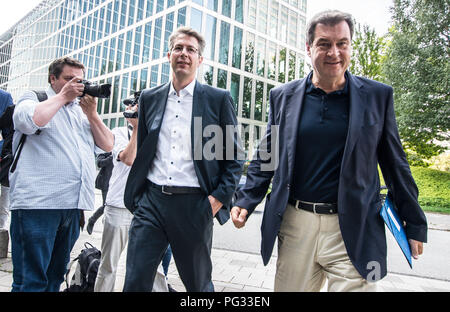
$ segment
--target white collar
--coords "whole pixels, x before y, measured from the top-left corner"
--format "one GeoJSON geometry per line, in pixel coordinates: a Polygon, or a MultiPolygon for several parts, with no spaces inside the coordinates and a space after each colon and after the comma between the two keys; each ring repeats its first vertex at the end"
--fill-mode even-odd
{"type": "MultiPolygon", "coordinates": [[[[191,95],[192,96],[194,95],[194,91],[196,82],[196,79],[195,79],[190,83],[183,89],[179,91],[180,96],[185,96],[186,94],[187,93],[191,95]]],[[[176,91],[173,86],[173,82],[171,82],[170,85],[169,95],[176,93],[176,91]]]]}

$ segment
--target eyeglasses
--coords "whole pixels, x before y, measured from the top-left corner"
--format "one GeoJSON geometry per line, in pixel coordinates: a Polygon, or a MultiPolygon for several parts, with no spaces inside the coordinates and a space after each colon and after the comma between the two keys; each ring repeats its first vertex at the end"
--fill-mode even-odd
{"type": "Polygon", "coordinates": [[[177,54],[181,54],[186,47],[186,50],[189,55],[193,55],[198,54],[198,49],[195,48],[191,46],[175,46],[172,50],[172,52],[177,54]]]}

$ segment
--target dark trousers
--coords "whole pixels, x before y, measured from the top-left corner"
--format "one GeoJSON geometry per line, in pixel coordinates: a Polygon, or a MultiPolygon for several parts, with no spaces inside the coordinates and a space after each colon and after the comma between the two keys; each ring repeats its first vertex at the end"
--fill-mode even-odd
{"type": "Polygon", "coordinates": [[[146,190],[139,201],[130,228],[128,246],[124,292],[151,291],[157,268],[170,244],[177,269],[187,291],[198,292],[215,291],[211,279],[212,271],[211,252],[213,228],[213,219],[211,206],[206,194],[181,194],[167,195],[147,184],[146,190]]]}

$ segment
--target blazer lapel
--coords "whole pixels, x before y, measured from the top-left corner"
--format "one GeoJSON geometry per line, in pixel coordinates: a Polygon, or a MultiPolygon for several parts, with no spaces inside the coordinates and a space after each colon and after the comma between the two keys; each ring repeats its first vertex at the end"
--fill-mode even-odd
{"type": "Polygon", "coordinates": [[[165,110],[166,105],[171,81],[157,91],[154,95],[154,105],[151,105],[157,110],[153,112],[152,113],[152,109],[149,109],[148,113],[149,113],[151,117],[153,114],[153,118],[149,118],[150,123],[149,132],[155,131],[160,129],[165,110]]]}
{"type": "Polygon", "coordinates": [[[349,84],[350,103],[349,112],[349,125],[347,137],[342,160],[341,171],[344,169],[345,163],[352,151],[360,135],[362,126],[363,126],[364,116],[367,104],[367,95],[365,91],[362,84],[352,75],[348,72],[349,84]]]}
{"type": "Polygon", "coordinates": [[[193,97],[192,111],[191,124],[191,133],[192,155],[195,160],[200,160],[202,156],[202,151],[203,147],[202,145],[203,127],[202,123],[204,106],[203,99],[203,88],[201,84],[196,80],[193,97]]]}
{"type": "Polygon", "coordinates": [[[296,146],[300,116],[306,85],[306,79],[303,79],[294,87],[290,90],[286,96],[285,111],[284,117],[285,133],[280,133],[280,138],[282,134],[287,140],[288,167],[288,171],[290,175],[289,182],[292,178],[292,173],[294,169],[295,156],[296,146]]]}

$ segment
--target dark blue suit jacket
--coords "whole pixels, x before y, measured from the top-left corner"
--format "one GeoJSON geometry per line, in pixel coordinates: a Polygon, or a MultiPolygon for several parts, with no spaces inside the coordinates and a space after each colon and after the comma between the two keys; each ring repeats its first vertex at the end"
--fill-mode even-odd
{"type": "MultiPolygon", "coordinates": [[[[227,126],[235,126],[237,122],[234,110],[233,101],[228,91],[211,87],[196,82],[193,98],[193,103],[191,129],[192,154],[194,158],[194,166],[200,186],[206,195],[212,195],[225,206],[215,215],[220,224],[224,224],[230,217],[229,213],[232,198],[241,176],[243,161],[237,159],[238,153],[242,150],[237,133],[228,136],[229,141],[227,145],[227,126]],[[196,157],[211,138],[199,136],[194,137],[194,117],[201,117],[201,135],[207,125],[217,125],[222,129],[223,137],[223,148],[222,160],[218,157],[209,161],[202,153],[202,157],[196,157]],[[226,150],[233,146],[232,157],[226,157],[226,150]]],[[[157,143],[167,101],[170,83],[146,90],[141,93],[139,103],[139,118],[137,144],[137,154],[127,181],[124,198],[125,205],[132,213],[145,188],[147,174],[155,156],[157,143]]]]}
{"type": "MultiPolygon", "coordinates": [[[[386,275],[386,256],[387,252],[384,223],[379,214],[381,204],[379,195],[380,185],[377,166],[380,165],[387,187],[392,194],[402,220],[406,222],[407,237],[426,243],[427,235],[427,224],[425,216],[418,203],[418,189],[412,177],[399,136],[395,118],[393,102],[393,88],[381,83],[349,74],[350,110],[349,128],[341,166],[338,193],[338,213],[341,232],[350,259],[362,277],[367,278],[368,274],[374,269],[372,261],[377,261],[381,270],[380,279],[386,275]]],[[[270,153],[270,143],[274,139],[271,134],[272,125],[279,125],[279,166],[273,171],[261,171],[260,166],[266,162],[259,157],[252,161],[248,169],[246,186],[238,192],[236,205],[248,209],[249,213],[253,212],[258,203],[262,201],[272,179],[272,192],[267,196],[261,229],[262,233],[261,253],[265,265],[269,261],[288,201],[293,175],[299,121],[306,83],[306,79],[301,79],[283,85],[272,90],[270,94],[270,108],[267,132],[265,138],[268,144],[261,144],[259,148],[270,153]]]]}

